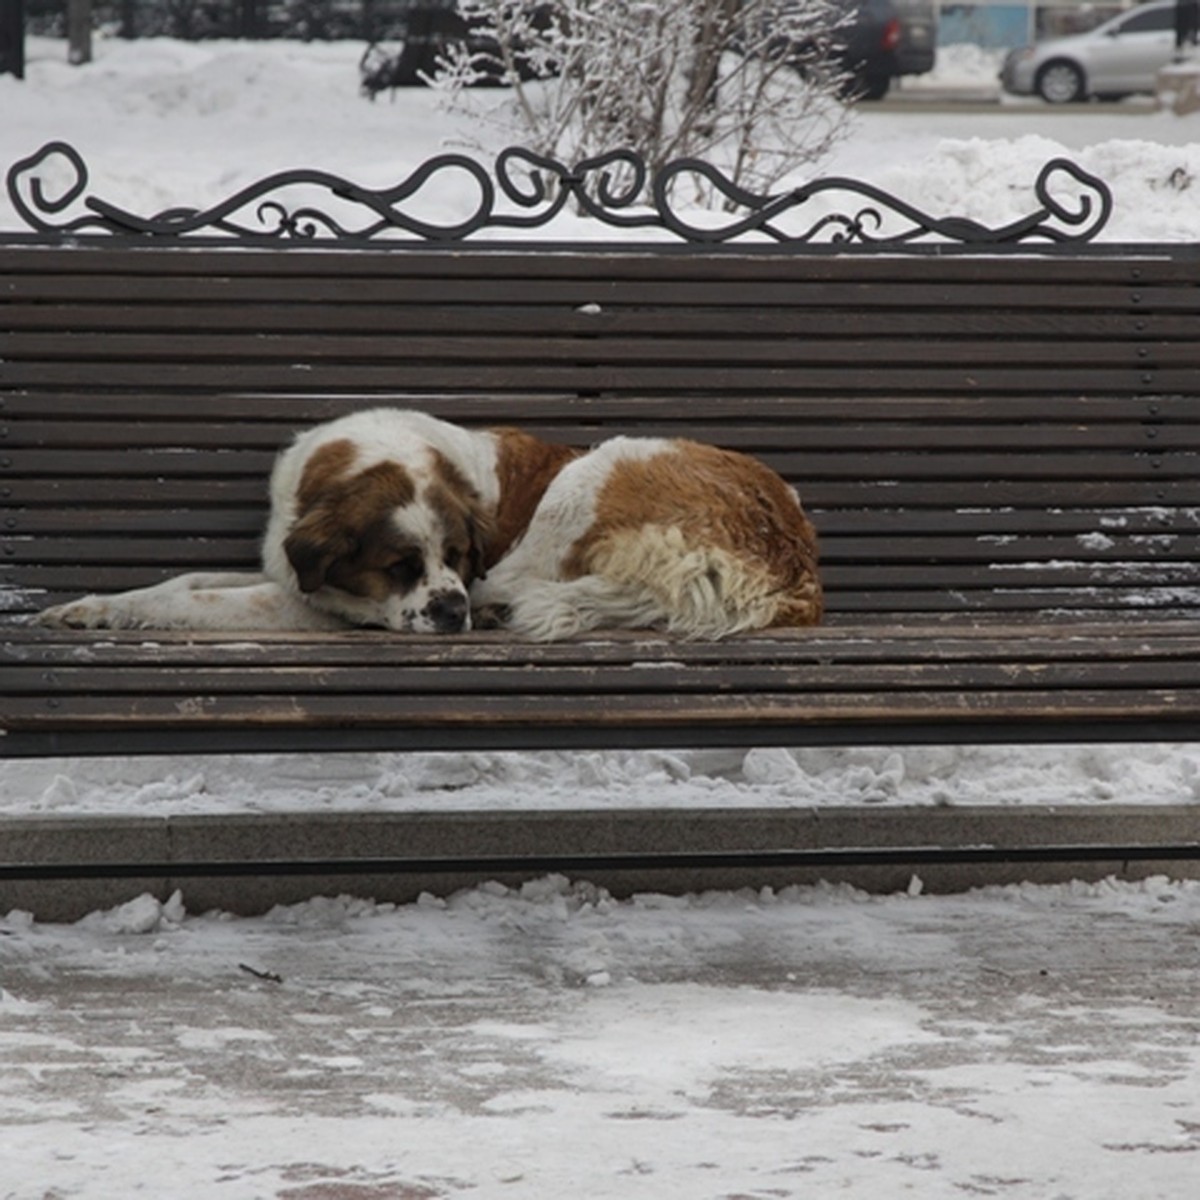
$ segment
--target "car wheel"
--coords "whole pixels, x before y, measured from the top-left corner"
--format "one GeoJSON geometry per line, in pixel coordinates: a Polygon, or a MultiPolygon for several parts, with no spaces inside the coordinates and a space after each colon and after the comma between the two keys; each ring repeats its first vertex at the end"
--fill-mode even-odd
{"type": "Polygon", "coordinates": [[[840,93],[843,99],[854,101],[859,100],[878,101],[884,99],[889,91],[891,80],[889,74],[858,70],[846,77],[841,86],[840,93]]]}
{"type": "Polygon", "coordinates": [[[1074,63],[1064,60],[1054,60],[1044,65],[1037,73],[1035,87],[1039,96],[1048,103],[1057,104],[1076,102],[1082,100],[1085,95],[1085,82],[1082,70],[1074,63]]]}
{"type": "Polygon", "coordinates": [[[887,73],[872,73],[864,77],[861,94],[862,98],[871,101],[884,100],[890,88],[891,78],[887,73]]]}

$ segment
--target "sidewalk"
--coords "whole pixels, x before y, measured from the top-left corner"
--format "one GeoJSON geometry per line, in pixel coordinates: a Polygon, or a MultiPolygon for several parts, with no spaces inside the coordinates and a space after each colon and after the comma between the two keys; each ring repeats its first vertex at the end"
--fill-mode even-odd
{"type": "Polygon", "coordinates": [[[11,1200],[77,1197],[287,1197],[293,1200],[422,1200],[496,1197],[698,1199],[709,1197],[972,1197],[1191,1200],[1200,1157],[1200,882],[1001,887],[954,896],[868,896],[845,887],[614,901],[598,890],[551,877],[512,893],[494,885],[401,907],[343,900],[312,901],[259,918],[197,917],[148,897],[73,925],[38,925],[16,912],[0,923],[0,1197],[11,1200]]]}

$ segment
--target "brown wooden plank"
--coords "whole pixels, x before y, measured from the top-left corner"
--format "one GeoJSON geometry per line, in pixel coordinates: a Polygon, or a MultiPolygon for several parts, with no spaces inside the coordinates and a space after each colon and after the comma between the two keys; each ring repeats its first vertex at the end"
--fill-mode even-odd
{"type": "Polygon", "coordinates": [[[1155,612],[1176,616],[1200,610],[1200,585],[1155,587],[1150,585],[1126,586],[1114,585],[1044,586],[979,590],[962,587],[937,590],[890,590],[880,587],[863,590],[828,590],[826,612],[831,617],[847,616],[858,619],[872,613],[884,619],[943,614],[962,616],[979,613],[1057,615],[1072,613],[1088,614],[1134,612],[1142,616],[1155,612]]]}
{"type": "Polygon", "coordinates": [[[335,245],[308,246],[295,242],[275,247],[239,248],[233,256],[225,246],[88,244],[85,239],[65,248],[52,234],[43,240],[0,245],[0,269],[16,272],[32,263],[40,274],[110,273],[193,275],[229,274],[312,275],[391,276],[402,270],[409,275],[467,279],[518,274],[532,279],[588,275],[601,266],[609,273],[630,278],[704,279],[716,274],[733,278],[757,277],[764,272],[783,272],[816,279],[923,280],[934,274],[945,279],[1063,283],[1099,281],[1140,283],[1196,281],[1196,261],[1167,254],[1137,254],[1135,258],[1091,255],[1087,246],[1074,246],[1068,256],[1046,257],[1033,248],[1028,254],[945,256],[933,257],[871,252],[833,256],[781,254],[774,245],[691,248],[684,255],[672,249],[575,246],[570,254],[547,254],[535,244],[523,250],[484,246],[340,249],[335,245]]]}
{"type": "Polygon", "coordinates": [[[14,731],[42,729],[244,727],[248,721],[260,728],[351,726],[361,728],[397,727],[419,729],[531,726],[546,730],[583,726],[604,730],[750,725],[759,728],[918,722],[961,731],[980,721],[1042,720],[1047,722],[1162,721],[1164,726],[1193,724],[1200,715],[1200,689],[1160,688],[1107,691],[1082,688],[1076,691],[988,691],[910,692],[888,695],[815,692],[801,696],[761,693],[752,696],[681,694],[647,696],[613,693],[600,703],[584,694],[571,704],[562,696],[435,696],[380,693],[366,706],[359,696],[315,693],[216,696],[196,695],[181,704],[179,696],[108,697],[80,696],[53,708],[42,699],[15,698],[5,703],[5,726],[14,731]]]}
{"type": "Polygon", "coordinates": [[[391,277],[400,271],[415,277],[471,279],[518,275],[528,278],[588,277],[600,269],[611,275],[634,279],[758,278],[764,273],[782,273],[813,279],[852,279],[864,282],[939,279],[967,281],[1069,284],[1099,281],[1143,286],[1197,281],[1197,260],[1163,253],[1139,253],[1133,258],[1090,254],[1087,246],[1072,247],[1069,255],[1049,257],[1035,250],[1015,255],[913,256],[869,251],[832,256],[782,254],[773,245],[691,248],[687,251],[576,246],[570,254],[547,254],[535,244],[523,250],[483,245],[339,250],[336,246],[308,247],[296,242],[260,249],[239,247],[233,256],[227,247],[88,244],[85,239],[65,249],[51,234],[43,240],[0,245],[0,271],[35,270],[41,274],[120,273],[154,275],[231,275],[391,277]]]}
{"type": "Polygon", "coordinates": [[[712,642],[694,642],[651,631],[611,631],[556,643],[529,643],[498,631],[441,637],[358,630],[319,635],[262,633],[248,639],[215,632],[157,631],[149,642],[143,631],[69,631],[20,626],[6,629],[0,662],[37,674],[50,665],[153,668],[198,667],[288,667],[315,670],[352,667],[461,669],[501,666],[540,671],[543,667],[633,665],[659,670],[658,663],[711,667],[787,664],[797,668],[831,663],[904,665],[955,662],[993,663],[1200,662],[1200,636],[1193,622],[1151,617],[1119,626],[1059,618],[1021,621],[960,617],[951,624],[828,624],[804,630],[773,630],[712,642]]]}
{"type": "Polygon", "coordinates": [[[429,389],[480,391],[504,389],[654,392],[712,393],[797,392],[898,395],[909,392],[958,394],[1005,393],[1040,395],[1061,391],[1133,396],[1176,392],[1194,394],[1197,383],[1196,367],[975,367],[968,364],[929,364],[899,367],[866,364],[831,367],[728,366],[514,363],[510,364],[462,363],[394,365],[297,363],[126,363],[16,362],[5,365],[9,386],[23,388],[135,387],[192,389],[388,393],[429,389]]]}
{"type": "Polygon", "coordinates": [[[394,272],[383,277],[314,275],[302,279],[273,271],[259,276],[235,275],[226,268],[193,276],[96,274],[8,273],[4,284],[7,297],[42,302],[114,301],[155,305],[181,298],[212,303],[415,304],[518,304],[629,306],[660,305],[847,308],[861,309],[976,307],[986,309],[1100,310],[1110,312],[1200,313],[1200,300],[1193,283],[1149,285],[1087,282],[1076,286],[1062,280],[1000,282],[995,280],[956,281],[928,270],[920,282],[857,280],[766,270],[743,281],[716,270],[701,278],[675,281],[653,274],[643,278],[620,277],[599,264],[593,273],[571,278],[533,278],[523,274],[473,278],[466,292],[462,278],[394,272]]]}
{"type": "Polygon", "coordinates": [[[397,692],[427,696],[594,697],[599,705],[611,694],[645,697],[689,694],[750,698],[761,693],[802,698],[813,693],[874,693],[878,698],[911,691],[1036,691],[1044,695],[1058,691],[1200,688],[1200,655],[1189,658],[1147,661],[1096,659],[1067,662],[1029,661],[850,662],[793,664],[766,662],[676,665],[672,660],[620,665],[542,665],[534,672],[522,666],[435,663],[430,665],[287,666],[243,664],[233,668],[219,666],[127,667],[56,665],[51,669],[7,667],[8,688],[0,712],[12,697],[44,697],[68,703],[78,696],[231,696],[244,694],[292,696],[308,693],[357,695],[373,707],[377,698],[397,692]]]}
{"type": "Polygon", "coordinates": [[[826,509],[821,512],[820,530],[823,537],[850,538],[948,536],[987,536],[995,538],[1058,534],[1094,538],[1095,534],[1140,545],[1151,545],[1160,537],[1188,535],[1196,528],[1197,514],[1190,508],[1150,506],[1139,508],[1034,508],[1026,507],[899,510],[869,509],[826,509]]]}
{"type": "Polygon", "coordinates": [[[1139,346],[1158,341],[1194,341],[1195,323],[1191,316],[1157,312],[1112,313],[1101,310],[1046,312],[1041,310],[949,307],[938,311],[898,309],[725,308],[717,306],[627,306],[587,313],[565,306],[507,304],[490,306],[451,304],[416,306],[351,303],[329,306],[288,302],[227,305],[199,304],[184,296],[149,307],[130,303],[0,302],[0,328],[14,331],[69,330],[80,333],[133,331],[225,333],[251,329],[274,334],[434,335],[454,331],[472,335],[571,334],[586,337],[631,334],[660,337],[709,335],[717,337],[928,337],[933,326],[939,340],[982,337],[1060,342],[1077,339],[1114,339],[1139,346]]]}
{"type": "MultiPolygon", "coordinates": [[[[811,450],[859,451],[868,448],[900,448],[913,452],[977,449],[980,441],[980,422],[946,414],[941,421],[861,421],[850,411],[841,422],[821,417],[802,421],[714,422],[692,419],[675,404],[673,418],[620,422],[621,431],[640,436],[683,436],[732,448],[765,451],[796,445],[811,450]]],[[[294,427],[247,417],[241,421],[183,420],[144,421],[83,419],[49,421],[25,418],[8,426],[5,449],[59,447],[78,449],[122,447],[151,448],[173,447],[276,450],[290,439],[294,427]]],[[[1200,449],[1200,423],[1150,424],[1141,419],[1087,421],[1075,413],[1055,414],[1047,410],[1040,420],[987,423],[987,446],[992,450],[1045,451],[1050,446],[1069,451],[1113,447],[1139,450],[1200,449]]],[[[522,427],[550,441],[589,444],[603,427],[593,422],[564,420],[557,423],[523,421],[522,427]]]]}
{"type": "Polygon", "coordinates": [[[152,386],[128,392],[69,391],[13,392],[5,397],[5,414],[13,420],[69,424],[83,419],[89,422],[185,424],[228,423],[235,431],[243,422],[277,424],[282,434],[349,412],[384,403],[397,407],[417,407],[451,420],[478,425],[516,421],[531,428],[588,427],[588,422],[707,422],[733,430],[761,425],[851,421],[913,424],[918,429],[927,422],[954,424],[1041,422],[1061,423],[1144,422],[1147,428],[1200,424],[1196,394],[1102,395],[1045,389],[1031,396],[992,394],[958,395],[857,396],[783,393],[752,395],[732,391],[714,395],[692,394],[682,406],[678,397],[633,392],[625,395],[580,395],[573,393],[495,393],[486,389],[460,394],[394,390],[385,397],[267,392],[166,393],[152,386]]]}
{"type": "MultiPolygon", "coordinates": [[[[406,371],[421,363],[513,363],[639,366],[698,365],[806,366],[851,365],[877,361],[897,367],[928,363],[932,350],[925,339],[876,336],[870,338],[785,336],[748,338],[693,333],[687,336],[595,337],[531,335],[404,335],[240,333],[87,333],[59,330],[45,333],[0,333],[0,357],[8,361],[95,364],[121,363],[152,364],[184,362],[273,363],[397,364],[406,371]]],[[[1082,337],[1053,341],[1002,339],[992,336],[944,341],[935,348],[939,364],[948,368],[964,364],[981,368],[998,365],[1066,368],[1073,367],[1200,367],[1195,345],[1189,342],[1139,346],[1113,338],[1082,337]]]]}
{"type": "Polygon", "coordinates": [[[89,508],[81,511],[77,508],[6,508],[0,524],[0,538],[7,534],[14,538],[30,539],[27,546],[19,542],[8,556],[18,561],[36,557],[44,546],[48,555],[58,551],[51,539],[62,539],[61,552],[68,552],[70,544],[83,551],[98,538],[152,538],[157,535],[211,538],[225,544],[234,537],[260,536],[266,521],[265,505],[252,508],[219,510],[215,515],[211,509],[166,507],[161,509],[89,508]]]}

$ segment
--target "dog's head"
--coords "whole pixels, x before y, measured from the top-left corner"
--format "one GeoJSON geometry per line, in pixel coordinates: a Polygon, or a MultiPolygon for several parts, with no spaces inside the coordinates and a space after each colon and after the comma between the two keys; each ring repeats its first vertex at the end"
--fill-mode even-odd
{"type": "Polygon", "coordinates": [[[297,494],[297,517],[283,545],[299,588],[316,605],[355,624],[422,633],[457,633],[471,628],[467,588],[480,575],[491,524],[476,492],[451,461],[429,446],[411,462],[383,461],[358,470],[355,445],[348,440],[329,443],[317,449],[306,463],[297,494]]]}

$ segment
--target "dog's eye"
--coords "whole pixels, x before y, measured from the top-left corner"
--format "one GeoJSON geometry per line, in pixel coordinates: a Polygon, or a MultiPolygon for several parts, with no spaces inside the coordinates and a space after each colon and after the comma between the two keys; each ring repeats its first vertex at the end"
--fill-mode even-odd
{"type": "Polygon", "coordinates": [[[412,553],[394,561],[387,569],[387,574],[392,581],[404,587],[410,587],[416,584],[421,578],[424,572],[423,560],[419,554],[412,553]]]}
{"type": "Polygon", "coordinates": [[[444,550],[443,561],[448,568],[453,571],[457,571],[462,563],[463,555],[461,551],[455,546],[447,545],[444,550]]]}

